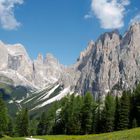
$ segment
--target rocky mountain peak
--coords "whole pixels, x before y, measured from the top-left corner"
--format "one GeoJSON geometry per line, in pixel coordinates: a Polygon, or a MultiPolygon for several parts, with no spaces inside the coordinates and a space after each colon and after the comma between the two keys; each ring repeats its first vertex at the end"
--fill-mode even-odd
{"type": "Polygon", "coordinates": [[[119,44],[121,39],[121,35],[120,35],[118,30],[114,30],[111,32],[107,32],[101,35],[96,42],[97,45],[99,43],[100,45],[100,42],[102,46],[106,46],[111,42],[115,42],[113,43],[119,44]]]}
{"type": "Polygon", "coordinates": [[[93,40],[91,40],[88,44],[87,48],[85,50],[81,52],[79,58],[77,60],[76,64],[74,65],[74,69],[81,69],[82,66],[83,68],[84,63],[83,65],[84,62],[87,63],[84,61],[88,60],[88,56],[90,56],[90,54],[91,54],[95,44],[93,40]]]}
{"type": "Polygon", "coordinates": [[[37,61],[41,62],[42,64],[43,62],[43,56],[40,52],[37,57],[37,61]]]}
{"type": "Polygon", "coordinates": [[[130,30],[134,32],[136,32],[140,30],[140,22],[136,22],[132,23],[129,29],[130,30]]]}
{"type": "Polygon", "coordinates": [[[80,61],[84,59],[86,56],[90,54],[93,48],[95,43],[94,42],[92,39],[88,44],[88,46],[85,50],[81,52],[78,60],[80,61]]]}
{"type": "Polygon", "coordinates": [[[45,64],[50,63],[57,63],[55,64],[60,63],[58,61],[52,54],[48,53],[47,52],[44,62],[45,64]]]}
{"type": "Polygon", "coordinates": [[[27,54],[27,53],[23,45],[19,44],[16,44],[12,45],[8,44],[7,47],[9,51],[11,54],[12,55],[16,55],[25,54],[23,55],[27,54]]]}

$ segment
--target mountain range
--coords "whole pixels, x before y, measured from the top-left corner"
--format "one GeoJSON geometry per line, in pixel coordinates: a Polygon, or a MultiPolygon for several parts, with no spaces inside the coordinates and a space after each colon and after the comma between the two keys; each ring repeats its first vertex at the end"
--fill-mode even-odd
{"type": "Polygon", "coordinates": [[[69,66],[65,66],[59,63],[59,61],[51,54],[46,54],[45,59],[40,53],[36,60],[31,60],[23,45],[19,44],[10,45],[0,42],[0,92],[3,93],[6,100],[10,107],[19,109],[23,106],[28,106],[31,111],[44,107],[57,100],[61,100],[65,96],[69,94],[75,94],[84,95],[88,90],[94,95],[95,99],[102,98],[109,92],[115,95],[117,94],[121,94],[123,90],[132,90],[140,81],[140,23],[137,22],[132,24],[122,37],[119,33],[118,29],[111,32],[107,32],[103,34],[95,41],[90,41],[86,49],[82,52],[74,65],[69,66]]]}

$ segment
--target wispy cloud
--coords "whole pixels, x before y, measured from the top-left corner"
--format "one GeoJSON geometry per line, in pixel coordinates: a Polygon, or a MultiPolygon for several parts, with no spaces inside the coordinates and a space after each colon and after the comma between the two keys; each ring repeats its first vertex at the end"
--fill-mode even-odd
{"type": "Polygon", "coordinates": [[[93,18],[93,13],[94,12],[90,11],[85,15],[84,14],[84,18],[87,19],[93,18]]]}
{"type": "Polygon", "coordinates": [[[23,0],[0,0],[0,24],[3,29],[12,30],[17,28],[21,25],[20,22],[17,21],[14,14],[14,9],[16,5],[18,5],[23,4],[23,0]]]}
{"type": "Polygon", "coordinates": [[[92,15],[91,14],[87,14],[83,17],[86,19],[88,19],[92,18],[92,15]]]}
{"type": "Polygon", "coordinates": [[[92,0],[91,6],[91,10],[94,14],[99,20],[102,28],[107,29],[120,28],[124,26],[124,18],[126,11],[126,5],[127,7],[130,3],[130,0],[92,0]]]}
{"type": "Polygon", "coordinates": [[[132,19],[131,19],[129,24],[131,25],[137,22],[140,22],[140,13],[139,13],[132,19]]]}

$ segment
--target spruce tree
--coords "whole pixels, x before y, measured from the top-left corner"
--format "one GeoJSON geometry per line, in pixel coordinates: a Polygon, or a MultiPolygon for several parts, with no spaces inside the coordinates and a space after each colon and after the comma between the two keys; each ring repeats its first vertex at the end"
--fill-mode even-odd
{"type": "Polygon", "coordinates": [[[23,136],[22,133],[22,113],[21,109],[18,113],[17,111],[15,122],[16,122],[15,127],[15,136],[23,136]]]}
{"type": "Polygon", "coordinates": [[[134,118],[135,117],[136,118],[138,126],[140,127],[140,83],[136,88],[134,92],[134,96],[133,103],[134,109],[133,114],[135,114],[134,118]]]}
{"type": "Polygon", "coordinates": [[[101,120],[101,106],[99,101],[98,104],[97,108],[95,112],[95,133],[100,133],[101,131],[101,125],[102,127],[101,120]]]}
{"type": "Polygon", "coordinates": [[[73,95],[67,97],[67,99],[64,105],[63,107],[62,105],[61,116],[61,120],[60,118],[61,126],[63,123],[63,129],[65,132],[63,133],[68,134],[78,134],[80,133],[81,123],[81,112],[82,102],[82,98],[79,96],[75,97],[74,93],[73,95]]]}
{"type": "Polygon", "coordinates": [[[37,135],[37,129],[38,121],[36,119],[32,119],[30,122],[30,126],[29,131],[31,136],[37,135]]]}
{"type": "Polygon", "coordinates": [[[7,108],[1,96],[0,97],[0,137],[4,134],[5,134],[7,128],[8,122],[7,108]]]}
{"type": "Polygon", "coordinates": [[[128,129],[129,125],[129,120],[130,106],[130,102],[129,93],[128,92],[124,92],[123,91],[122,96],[120,100],[120,108],[119,117],[118,126],[118,130],[121,130],[128,129]]]}
{"type": "Polygon", "coordinates": [[[96,111],[98,106],[93,97],[92,110],[92,124],[91,133],[95,133],[96,127],[96,111]]]}
{"type": "Polygon", "coordinates": [[[81,120],[80,122],[81,118],[81,113],[80,115],[81,111],[82,104],[81,97],[79,96],[75,97],[75,95],[72,95],[70,98],[69,111],[70,109],[69,120],[69,121],[67,133],[70,134],[76,134],[80,133],[81,125],[81,120]]]}
{"type": "Polygon", "coordinates": [[[118,125],[120,112],[120,101],[118,96],[116,96],[115,103],[115,114],[114,118],[115,116],[114,125],[114,130],[117,131],[118,129],[118,125]]]}
{"type": "Polygon", "coordinates": [[[29,118],[28,109],[26,108],[27,109],[23,110],[22,125],[22,130],[24,131],[23,136],[28,136],[29,134],[29,118]]]}
{"type": "Polygon", "coordinates": [[[49,134],[53,134],[56,121],[57,109],[58,111],[59,106],[58,102],[54,102],[51,106],[47,112],[46,121],[46,133],[49,134]]]}
{"type": "Polygon", "coordinates": [[[104,107],[102,113],[102,131],[105,132],[112,132],[114,129],[114,118],[115,108],[115,104],[114,97],[112,95],[108,94],[105,99],[104,107]]]}
{"type": "Polygon", "coordinates": [[[14,136],[14,130],[13,121],[9,116],[9,119],[7,129],[7,135],[10,136],[14,136]]]}
{"type": "Polygon", "coordinates": [[[29,120],[28,109],[26,108],[27,109],[22,109],[22,110],[18,112],[16,119],[16,135],[21,136],[28,136],[29,134],[29,120]]]}
{"type": "Polygon", "coordinates": [[[91,132],[92,128],[92,109],[93,97],[90,92],[87,92],[85,96],[84,97],[82,111],[81,127],[81,132],[84,134],[89,134],[91,132]]]}
{"type": "Polygon", "coordinates": [[[47,120],[46,114],[47,113],[43,112],[40,118],[39,123],[37,127],[37,134],[40,135],[45,135],[47,132],[47,123],[46,118],[47,120]]]}

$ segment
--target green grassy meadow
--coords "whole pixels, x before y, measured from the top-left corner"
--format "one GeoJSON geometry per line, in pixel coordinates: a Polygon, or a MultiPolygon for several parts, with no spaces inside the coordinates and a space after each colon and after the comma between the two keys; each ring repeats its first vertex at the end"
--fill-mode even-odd
{"type": "MultiPolygon", "coordinates": [[[[57,135],[59,136],[55,135],[57,136],[54,135],[50,136],[52,135],[44,136],[37,136],[33,137],[36,138],[44,140],[140,140],[140,128],[136,128],[134,129],[121,131],[109,133],[99,134],[88,135],[80,136],[73,136],[59,135],[61,136],[57,135]]],[[[16,138],[5,137],[5,138],[0,139],[2,140],[25,140],[25,138],[16,138]]]]}

